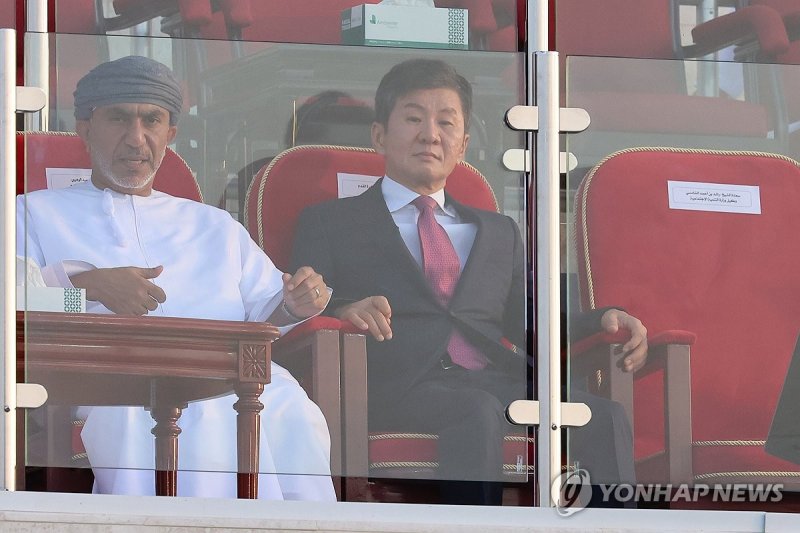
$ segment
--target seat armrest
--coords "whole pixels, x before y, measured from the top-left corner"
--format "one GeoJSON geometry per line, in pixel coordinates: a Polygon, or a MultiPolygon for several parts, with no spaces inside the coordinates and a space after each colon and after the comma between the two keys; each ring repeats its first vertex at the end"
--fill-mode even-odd
{"type": "Polygon", "coordinates": [[[692,35],[695,45],[686,48],[687,57],[699,57],[733,45],[738,45],[754,49],[759,57],[768,56],[772,57],[786,51],[789,46],[789,39],[783,19],[777,11],[765,6],[747,6],[736,11],[710,20],[692,29],[692,35]]]}
{"type": "Polygon", "coordinates": [[[348,477],[367,477],[369,473],[368,432],[368,390],[366,336],[360,332],[343,332],[341,334],[342,360],[342,394],[345,441],[346,446],[344,455],[345,471],[348,477]]]}
{"type": "Polygon", "coordinates": [[[342,321],[336,318],[324,316],[317,316],[306,321],[296,326],[288,333],[281,338],[281,341],[288,341],[304,337],[312,332],[322,330],[335,330],[344,333],[361,333],[361,331],[348,321],[342,321]]]}
{"type": "MultiPolygon", "coordinates": [[[[571,344],[570,347],[570,353],[573,358],[589,351],[596,347],[613,344],[624,344],[631,337],[627,330],[622,329],[615,333],[600,332],[584,338],[571,344]]],[[[648,346],[651,348],[668,344],[681,344],[692,345],[696,340],[696,334],[688,331],[680,330],[666,330],[648,336],[648,346]]]]}
{"type": "Polygon", "coordinates": [[[326,419],[331,437],[331,469],[333,475],[365,476],[368,470],[367,447],[367,385],[366,340],[364,334],[349,322],[329,317],[315,317],[293,328],[291,332],[272,344],[272,360],[290,371],[299,382],[311,399],[317,403],[326,419]]]}
{"type": "Polygon", "coordinates": [[[303,324],[285,336],[274,342],[272,348],[272,361],[287,369],[297,380],[309,396],[320,408],[327,422],[331,439],[331,470],[333,475],[339,475],[342,468],[342,424],[340,383],[341,371],[339,330],[324,321],[315,318],[303,324]]]}
{"type": "Polygon", "coordinates": [[[254,21],[251,9],[251,0],[221,0],[220,4],[224,14],[226,22],[229,26],[239,29],[252,25],[254,21]]]}
{"type": "Polygon", "coordinates": [[[590,393],[621,403],[632,425],[634,418],[634,384],[636,380],[657,372],[661,372],[664,391],[664,417],[665,451],[645,466],[649,472],[657,472],[652,479],[638,481],[662,481],[666,479],[673,483],[692,482],[691,391],[690,346],[696,341],[696,333],[679,330],[667,330],[648,337],[648,358],[646,364],[635,373],[623,371],[619,362],[618,346],[624,343],[629,337],[628,331],[620,331],[614,334],[602,333],[593,335],[574,344],[570,361],[572,366],[571,379],[585,379],[587,389],[590,393]]]}

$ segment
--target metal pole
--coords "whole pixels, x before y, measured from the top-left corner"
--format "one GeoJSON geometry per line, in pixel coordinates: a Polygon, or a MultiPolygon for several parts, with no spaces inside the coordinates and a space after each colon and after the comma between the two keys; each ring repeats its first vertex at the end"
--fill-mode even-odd
{"type": "MultiPolygon", "coordinates": [[[[49,69],[50,65],[47,26],[47,0],[28,0],[26,15],[27,19],[24,52],[24,85],[30,87],[38,87],[45,91],[49,101],[49,69]]],[[[31,131],[41,130],[46,132],[49,128],[49,103],[37,113],[25,113],[25,129],[31,131]]]]}
{"type": "Polygon", "coordinates": [[[560,179],[558,66],[558,54],[554,52],[536,52],[536,101],[539,112],[539,130],[537,136],[536,165],[536,248],[535,252],[536,280],[538,395],[541,407],[538,439],[540,506],[553,506],[549,490],[557,482],[561,467],[561,384],[560,361],[560,288],[559,193],[560,179]]]}
{"type": "Polygon", "coordinates": [[[2,420],[0,426],[3,443],[1,464],[3,469],[1,490],[14,490],[16,478],[16,322],[15,289],[16,285],[15,266],[15,202],[16,170],[15,134],[16,90],[16,31],[11,29],[0,29],[0,114],[0,176],[2,180],[0,195],[2,210],[0,229],[2,237],[2,286],[0,293],[2,304],[2,337],[3,363],[0,367],[0,378],[3,384],[2,420]]]}
{"type": "MultiPolygon", "coordinates": [[[[547,51],[549,35],[548,0],[528,0],[527,9],[528,16],[527,23],[527,40],[528,52],[547,51]]],[[[532,84],[530,84],[528,89],[532,90],[532,84]]]]}
{"type": "Polygon", "coordinates": [[[557,482],[561,467],[560,303],[559,187],[560,181],[558,53],[548,51],[549,33],[549,11],[548,0],[528,0],[528,46],[526,62],[528,67],[528,105],[537,105],[539,114],[539,128],[536,137],[536,176],[534,272],[536,303],[536,328],[537,394],[540,405],[540,419],[537,443],[537,478],[539,489],[539,506],[552,507],[551,488],[557,482]]]}
{"type": "MultiPolygon", "coordinates": [[[[698,68],[697,76],[698,78],[698,93],[704,96],[719,96],[719,91],[717,71],[717,64],[714,62],[717,58],[717,54],[713,53],[702,57],[703,61],[697,62],[698,68]]],[[[700,0],[696,8],[697,23],[698,25],[709,21],[718,15],[718,9],[717,0],[700,0]]]]}

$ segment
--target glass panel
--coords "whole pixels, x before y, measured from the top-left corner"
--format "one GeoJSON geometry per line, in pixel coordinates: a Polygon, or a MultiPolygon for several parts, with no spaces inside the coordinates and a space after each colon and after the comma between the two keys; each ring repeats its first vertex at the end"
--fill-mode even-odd
{"type": "MultiPolygon", "coordinates": [[[[333,498],[329,469],[334,476],[526,482],[529,446],[525,431],[507,424],[501,412],[509,401],[526,397],[524,254],[524,177],[499,166],[504,150],[524,147],[524,136],[506,129],[501,119],[506,109],[522,102],[523,58],[520,54],[245,42],[241,57],[231,42],[59,34],[52,36],[51,129],[59,134],[26,136],[24,219],[19,222],[28,247],[19,254],[37,262],[48,285],[86,286],[86,313],[75,313],[81,294],[36,287],[33,265],[27,284],[26,380],[45,383],[51,395],[46,407],[28,412],[26,465],[34,467],[92,466],[102,492],[152,493],[154,459],[153,416],[160,417],[158,438],[169,443],[178,413],[179,494],[235,495],[233,476],[209,484],[216,474],[244,469],[242,452],[236,465],[235,384],[241,397],[257,387],[266,340],[277,333],[265,325],[241,320],[290,321],[289,314],[307,316],[327,295],[314,277],[281,301],[282,279],[258,247],[261,243],[278,268],[295,273],[301,264],[315,267],[334,291],[330,311],[342,312],[348,303],[374,296],[375,313],[391,313],[392,340],[367,340],[352,334],[338,338],[331,322],[311,321],[272,346],[271,382],[262,396],[261,493],[267,497],[333,498]],[[458,218],[437,215],[456,248],[440,252],[464,267],[447,275],[430,264],[431,279],[442,280],[441,304],[423,275],[421,246],[446,246],[439,233],[418,235],[415,206],[404,206],[392,221],[377,188],[377,204],[356,198],[296,221],[303,206],[361,192],[389,167],[389,173],[420,192],[439,189],[462,153],[469,165],[459,165],[447,183],[451,196],[476,210],[447,200],[445,209],[458,218]],[[465,77],[474,94],[465,143],[465,112],[454,89],[399,90],[386,123],[372,124],[375,88],[391,66],[413,58],[441,60],[465,77]],[[158,85],[115,72],[74,89],[82,75],[108,58],[116,59],[142,52],[171,67],[179,80],[158,85]],[[155,189],[198,200],[195,177],[206,207],[160,194],[125,194],[134,178],[145,180],[163,144],[170,146],[154,179],[155,189]],[[177,90],[184,97],[175,139],[165,110],[176,104],[177,90]],[[62,312],[43,314],[42,293],[62,312]],[[88,154],[79,138],[64,134],[77,130],[92,147],[88,154]],[[321,410],[309,402],[290,374],[296,377],[321,410]],[[374,142],[390,161],[367,149],[374,142]],[[85,444],[88,460],[75,456],[85,444]],[[247,224],[255,243],[235,219],[247,224]]],[[[421,63],[397,79],[406,83],[427,66],[439,75],[440,63],[421,63]]],[[[444,485],[447,500],[461,500],[461,486],[444,485]]],[[[240,411],[258,407],[254,400],[241,402],[240,411]]]]}
{"type": "Polygon", "coordinates": [[[585,108],[593,119],[587,131],[567,137],[566,148],[577,158],[577,168],[569,173],[565,192],[567,308],[569,312],[569,383],[571,400],[588,402],[595,413],[589,427],[569,432],[569,466],[587,469],[594,483],[645,484],[637,493],[625,488],[602,494],[623,503],[636,501],[641,505],[699,499],[705,506],[729,500],[754,506],[775,494],[776,483],[788,488],[800,475],[798,460],[787,443],[797,443],[797,418],[773,418],[781,394],[795,394],[796,382],[786,378],[798,334],[797,321],[800,281],[795,273],[797,208],[800,184],[795,137],[798,66],[571,57],[567,59],[566,105],[585,108]],[[694,72],[716,72],[719,87],[741,87],[718,97],[696,95],[694,72]],[[631,375],[625,361],[638,365],[637,344],[643,332],[630,315],[642,321],[650,341],[646,365],[631,375]],[[621,318],[624,331],[597,342],[586,335],[611,327],[621,318]],[[734,483],[746,483],[769,494],[731,495],[734,483]],[[698,490],[680,500],[679,482],[693,484],[698,490]],[[673,486],[673,492],[653,492],[653,484],[673,486]]]}
{"type": "Polygon", "coordinates": [[[194,0],[178,2],[149,2],[133,0],[104,0],[102,10],[95,19],[95,0],[62,0],[56,2],[55,27],[61,33],[188,37],[208,39],[315,44],[332,44],[426,47],[499,51],[518,51],[517,12],[524,13],[524,6],[513,0],[493,0],[489,2],[477,2],[470,0],[420,0],[414,5],[379,5],[379,0],[272,0],[236,0],[228,2],[210,2],[206,0],[194,0]],[[435,6],[438,11],[428,11],[435,6]]]}

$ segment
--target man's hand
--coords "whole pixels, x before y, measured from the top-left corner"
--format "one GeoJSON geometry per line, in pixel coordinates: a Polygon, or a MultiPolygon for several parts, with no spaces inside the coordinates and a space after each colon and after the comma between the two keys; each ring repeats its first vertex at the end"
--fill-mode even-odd
{"type": "Polygon", "coordinates": [[[327,287],[321,275],[316,272],[311,267],[305,266],[298,269],[294,275],[283,273],[283,293],[286,306],[293,315],[300,318],[306,318],[317,314],[323,310],[327,304],[330,297],[327,287]]]}
{"type": "Polygon", "coordinates": [[[74,287],[86,289],[87,300],[98,301],[114,313],[122,315],[146,315],[149,311],[153,311],[167,299],[164,291],[150,280],[159,276],[163,270],[163,265],[151,268],[126,267],[94,269],[74,275],[70,278],[74,287]]]}
{"type": "Polygon", "coordinates": [[[372,296],[350,304],[346,305],[336,310],[334,314],[340,319],[349,321],[362,330],[368,330],[374,337],[377,341],[389,340],[392,338],[391,321],[391,308],[386,297],[382,296],[372,296]]]}
{"type": "Polygon", "coordinates": [[[632,372],[637,370],[643,366],[646,360],[648,347],[647,338],[647,330],[640,320],[623,311],[616,309],[610,309],[604,313],[601,319],[601,326],[605,332],[612,333],[617,332],[620,328],[628,330],[632,336],[626,344],[622,346],[623,364],[623,369],[627,372],[632,372]]]}

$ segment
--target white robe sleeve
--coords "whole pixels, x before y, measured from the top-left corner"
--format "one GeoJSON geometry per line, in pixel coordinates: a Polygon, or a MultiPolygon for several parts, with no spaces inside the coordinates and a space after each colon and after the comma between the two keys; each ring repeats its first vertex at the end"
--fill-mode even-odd
{"type": "Polygon", "coordinates": [[[24,195],[18,195],[16,201],[16,256],[34,261],[40,267],[43,280],[47,286],[54,287],[73,288],[69,276],[97,268],[89,262],[74,260],[67,260],[52,264],[47,264],[38,237],[37,229],[31,216],[27,216],[27,211],[24,195]]]}
{"type": "MultiPolygon", "coordinates": [[[[283,288],[282,273],[265,253],[250,237],[242,226],[239,233],[242,267],[242,273],[240,283],[240,289],[245,308],[247,321],[266,321],[283,301],[283,288]]],[[[319,315],[321,311],[300,321],[289,325],[278,327],[282,336],[288,333],[293,327],[319,315]]]]}
{"type": "Polygon", "coordinates": [[[35,261],[41,267],[44,263],[44,256],[34,230],[32,220],[27,214],[25,198],[22,194],[16,197],[16,255],[19,257],[29,258],[35,261]]]}

